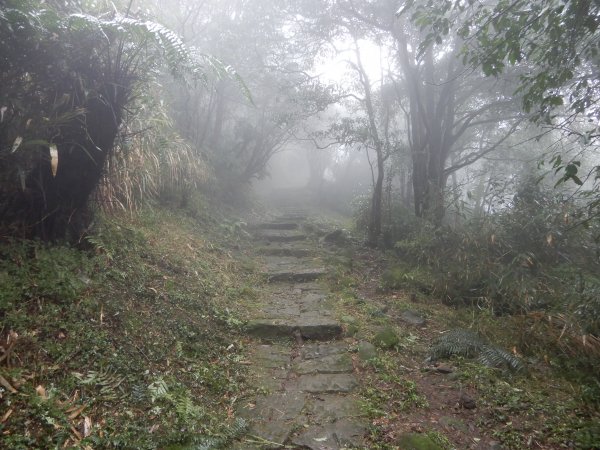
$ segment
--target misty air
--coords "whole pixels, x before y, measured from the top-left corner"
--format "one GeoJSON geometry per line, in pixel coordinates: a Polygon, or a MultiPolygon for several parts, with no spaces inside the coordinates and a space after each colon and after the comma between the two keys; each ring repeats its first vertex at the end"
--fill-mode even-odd
{"type": "Polygon", "coordinates": [[[449,450],[600,449],[600,2],[586,0],[2,0],[0,10],[0,449],[144,449],[449,450]]]}

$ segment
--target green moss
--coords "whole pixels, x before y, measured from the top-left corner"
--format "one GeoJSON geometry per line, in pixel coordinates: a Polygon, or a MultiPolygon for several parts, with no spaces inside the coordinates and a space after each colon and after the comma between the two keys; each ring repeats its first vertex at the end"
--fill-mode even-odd
{"type": "Polygon", "coordinates": [[[426,434],[409,433],[401,436],[398,441],[399,446],[404,450],[444,450],[444,448],[439,445],[426,434]]]}
{"type": "Polygon", "coordinates": [[[394,329],[388,326],[380,330],[375,336],[373,340],[374,345],[380,348],[385,349],[391,349],[395,347],[400,343],[400,339],[394,329]]]}

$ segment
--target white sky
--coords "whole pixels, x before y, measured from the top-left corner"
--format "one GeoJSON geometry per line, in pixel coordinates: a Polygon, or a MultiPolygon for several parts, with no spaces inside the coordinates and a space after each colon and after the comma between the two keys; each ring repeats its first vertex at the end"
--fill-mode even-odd
{"type": "MultiPolygon", "coordinates": [[[[315,74],[320,74],[323,81],[327,82],[342,83],[352,70],[347,61],[356,61],[353,45],[351,41],[335,43],[340,52],[330,59],[323,59],[321,64],[318,64],[315,70],[315,74]]],[[[371,41],[363,40],[359,40],[359,44],[361,59],[372,84],[376,84],[381,80],[382,74],[385,76],[388,67],[389,51],[387,48],[381,47],[371,41]]]]}

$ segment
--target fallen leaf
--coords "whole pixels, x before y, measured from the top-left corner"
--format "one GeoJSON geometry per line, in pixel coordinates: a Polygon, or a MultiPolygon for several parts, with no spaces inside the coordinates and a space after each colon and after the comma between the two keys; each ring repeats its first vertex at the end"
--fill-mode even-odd
{"type": "Polygon", "coordinates": [[[83,429],[83,436],[84,438],[89,436],[91,434],[92,428],[92,421],[90,417],[89,416],[85,416],[84,418],[83,429]]]}
{"type": "Polygon", "coordinates": [[[75,419],[81,412],[85,409],[86,405],[82,405],[84,406],[79,407],[69,414],[68,418],[71,420],[75,419]]]}
{"type": "Polygon", "coordinates": [[[37,394],[45,400],[48,398],[45,388],[41,385],[38,385],[35,390],[37,394]]]}
{"type": "Polygon", "coordinates": [[[80,441],[82,438],[81,434],[78,432],[74,426],[71,426],[70,430],[77,440],[80,441]]]}
{"type": "Polygon", "coordinates": [[[3,423],[7,421],[10,416],[13,412],[13,409],[9,409],[2,417],[0,420],[0,423],[3,423]]]}

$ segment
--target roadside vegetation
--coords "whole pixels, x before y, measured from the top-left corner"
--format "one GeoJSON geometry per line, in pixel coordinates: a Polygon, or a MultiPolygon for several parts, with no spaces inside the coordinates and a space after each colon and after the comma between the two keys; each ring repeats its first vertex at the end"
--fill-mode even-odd
{"type": "Polygon", "coordinates": [[[233,412],[237,400],[244,392],[243,337],[240,333],[241,320],[230,311],[229,304],[245,300],[240,294],[256,275],[251,266],[244,266],[231,255],[236,236],[223,230],[228,218],[207,206],[192,217],[183,211],[164,209],[142,211],[133,219],[123,215],[99,218],[94,234],[86,241],[84,250],[67,245],[47,245],[38,241],[15,241],[2,244],[0,309],[4,326],[2,373],[2,440],[4,448],[175,448],[179,445],[213,448],[227,443],[245,431],[245,422],[235,419],[233,412]]]}

